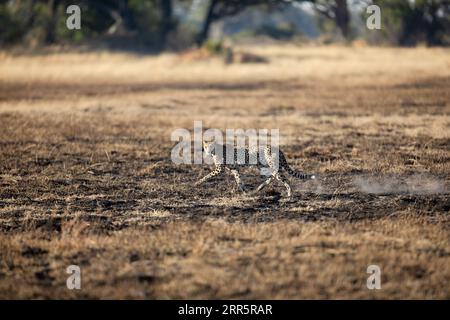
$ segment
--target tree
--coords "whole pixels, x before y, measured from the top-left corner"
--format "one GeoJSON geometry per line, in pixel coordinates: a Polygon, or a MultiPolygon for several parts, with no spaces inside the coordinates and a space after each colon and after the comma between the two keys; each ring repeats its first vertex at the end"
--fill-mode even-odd
{"type": "Polygon", "coordinates": [[[157,49],[163,49],[168,35],[175,25],[173,15],[172,0],[108,0],[100,1],[78,0],[76,4],[81,7],[82,14],[83,28],[76,32],[69,32],[65,27],[66,7],[74,2],[69,0],[26,0],[16,1],[0,0],[0,25],[9,25],[11,30],[0,30],[0,42],[7,43],[19,42],[25,39],[30,40],[34,43],[52,44],[62,41],[80,40],[95,36],[107,35],[112,37],[105,37],[105,41],[118,44],[125,43],[157,49]]]}
{"type": "MultiPolygon", "coordinates": [[[[276,0],[209,0],[209,2],[204,20],[199,34],[197,38],[197,44],[200,45],[207,39],[210,27],[213,22],[228,16],[234,15],[240,12],[247,7],[259,5],[265,6],[268,9],[275,9],[284,6],[292,5],[292,1],[284,0],[274,1],[276,0]]],[[[350,36],[350,15],[347,3],[347,0],[335,0],[331,1],[327,0],[292,0],[296,2],[309,2],[313,4],[317,12],[334,21],[346,39],[350,36]]]]}
{"type": "Polygon", "coordinates": [[[228,16],[231,16],[237,14],[246,8],[250,6],[263,5],[270,8],[287,3],[287,1],[255,0],[210,0],[207,8],[205,17],[199,34],[196,40],[198,45],[202,45],[207,38],[209,33],[210,27],[213,22],[228,16]]]}
{"type": "Polygon", "coordinates": [[[160,40],[160,45],[162,49],[166,45],[168,34],[173,30],[175,23],[173,19],[173,14],[172,1],[170,0],[160,0],[161,15],[160,32],[161,37],[160,40]]]}
{"type": "Polygon", "coordinates": [[[417,0],[413,1],[391,0],[373,0],[373,3],[379,5],[382,9],[384,23],[397,43],[402,46],[410,46],[415,45],[420,41],[426,42],[428,46],[441,45],[448,45],[450,41],[448,35],[450,32],[450,0],[417,0]]]}
{"type": "Polygon", "coordinates": [[[45,35],[45,43],[47,44],[51,44],[55,42],[55,32],[58,19],[58,8],[62,1],[58,0],[49,0],[48,3],[48,14],[49,14],[45,35]]]}
{"type": "Polygon", "coordinates": [[[341,32],[343,37],[347,39],[350,37],[350,15],[348,7],[347,0],[335,0],[331,1],[325,0],[312,0],[311,2],[313,3],[317,12],[329,19],[333,20],[341,32]]]}
{"type": "Polygon", "coordinates": [[[450,10],[450,1],[441,1],[431,0],[427,1],[423,0],[418,0],[413,3],[409,3],[409,8],[404,12],[406,13],[402,18],[402,23],[403,27],[399,41],[399,45],[411,45],[416,43],[418,39],[422,35],[428,46],[439,45],[443,45],[444,43],[443,35],[449,32],[450,20],[449,22],[450,10]]]}

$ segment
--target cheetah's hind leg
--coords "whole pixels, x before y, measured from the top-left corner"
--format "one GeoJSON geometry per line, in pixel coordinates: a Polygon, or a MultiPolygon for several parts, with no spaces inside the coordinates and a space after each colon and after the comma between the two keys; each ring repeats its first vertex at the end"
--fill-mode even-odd
{"type": "Polygon", "coordinates": [[[287,179],[284,175],[280,173],[277,173],[274,175],[276,179],[282,183],[285,187],[287,191],[287,197],[289,200],[292,196],[292,190],[287,179]]]}

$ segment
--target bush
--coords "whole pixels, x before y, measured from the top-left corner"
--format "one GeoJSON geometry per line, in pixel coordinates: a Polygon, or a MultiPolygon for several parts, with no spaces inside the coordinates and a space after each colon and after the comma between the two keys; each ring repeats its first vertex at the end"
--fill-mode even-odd
{"type": "Polygon", "coordinates": [[[25,26],[21,20],[17,18],[18,16],[13,13],[6,5],[0,5],[0,24],[2,27],[2,32],[0,32],[0,44],[9,44],[20,41],[24,35],[25,29],[24,31],[25,26]]]}

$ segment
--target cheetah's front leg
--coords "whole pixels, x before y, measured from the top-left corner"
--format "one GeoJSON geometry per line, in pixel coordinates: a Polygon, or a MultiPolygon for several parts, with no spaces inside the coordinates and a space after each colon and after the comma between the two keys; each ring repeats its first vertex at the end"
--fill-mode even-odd
{"type": "Polygon", "coordinates": [[[216,166],[216,168],[211,172],[201,179],[194,184],[195,186],[199,185],[213,177],[214,177],[220,174],[223,170],[223,166],[216,166]]]}
{"type": "Polygon", "coordinates": [[[274,178],[275,177],[271,176],[270,177],[258,186],[253,192],[253,193],[257,193],[263,189],[265,187],[271,183],[274,178]]]}

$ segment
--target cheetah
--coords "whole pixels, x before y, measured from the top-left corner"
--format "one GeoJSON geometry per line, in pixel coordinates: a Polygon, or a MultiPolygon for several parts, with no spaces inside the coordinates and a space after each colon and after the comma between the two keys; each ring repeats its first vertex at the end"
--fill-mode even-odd
{"type": "Polygon", "coordinates": [[[292,194],[292,190],[288,180],[284,174],[284,172],[299,179],[306,180],[315,180],[317,175],[294,171],[287,162],[283,152],[277,149],[278,152],[272,152],[272,148],[270,145],[258,148],[240,148],[227,144],[219,144],[213,141],[209,142],[203,141],[203,152],[208,156],[212,157],[215,168],[211,172],[195,183],[195,187],[214,177],[226,171],[230,172],[234,177],[238,188],[243,194],[247,192],[242,182],[239,172],[239,168],[243,167],[254,166],[263,170],[269,170],[268,178],[255,189],[251,193],[257,193],[273,181],[276,180],[282,183],[286,189],[288,199],[292,194]],[[233,159],[228,159],[229,157],[227,152],[228,148],[234,149],[228,153],[233,156],[233,159]]]}

